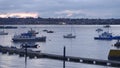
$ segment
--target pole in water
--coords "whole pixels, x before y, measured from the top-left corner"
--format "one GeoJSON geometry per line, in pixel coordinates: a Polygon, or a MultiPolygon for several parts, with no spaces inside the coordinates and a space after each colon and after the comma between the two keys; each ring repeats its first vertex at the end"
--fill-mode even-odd
{"type": "Polygon", "coordinates": [[[63,56],[63,68],[65,68],[65,57],[66,51],[66,47],[64,45],[63,56]]]}
{"type": "Polygon", "coordinates": [[[27,43],[25,43],[25,68],[27,68],[27,43]]]}

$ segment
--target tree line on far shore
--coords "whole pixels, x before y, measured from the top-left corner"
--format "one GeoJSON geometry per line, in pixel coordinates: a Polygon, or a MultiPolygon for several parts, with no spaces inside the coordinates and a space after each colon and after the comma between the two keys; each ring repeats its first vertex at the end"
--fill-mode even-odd
{"type": "Polygon", "coordinates": [[[108,24],[115,25],[120,24],[120,19],[113,19],[115,18],[107,19],[95,19],[81,18],[76,19],[66,18],[39,18],[41,17],[35,18],[30,18],[32,17],[28,18],[0,18],[0,25],[33,25],[31,24],[38,25],[42,25],[40,24],[45,25],[72,25],[70,24],[75,25],[104,25],[108,24]]]}

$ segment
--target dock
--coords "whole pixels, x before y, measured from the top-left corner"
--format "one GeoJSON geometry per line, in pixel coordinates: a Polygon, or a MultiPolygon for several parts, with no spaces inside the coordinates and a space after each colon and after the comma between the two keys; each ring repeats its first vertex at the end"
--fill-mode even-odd
{"type": "MultiPolygon", "coordinates": [[[[120,62],[119,61],[105,60],[98,59],[86,58],[81,57],[67,56],[64,57],[63,55],[50,54],[46,53],[42,53],[37,51],[27,50],[27,57],[28,57],[32,59],[37,58],[46,58],[50,59],[59,60],[63,61],[64,60],[68,62],[84,63],[88,64],[99,65],[103,66],[116,67],[120,67],[120,62]]],[[[24,57],[26,54],[26,50],[24,49],[19,49],[15,47],[10,47],[0,46],[0,52],[3,54],[9,54],[10,55],[17,54],[21,57],[24,57]]]]}

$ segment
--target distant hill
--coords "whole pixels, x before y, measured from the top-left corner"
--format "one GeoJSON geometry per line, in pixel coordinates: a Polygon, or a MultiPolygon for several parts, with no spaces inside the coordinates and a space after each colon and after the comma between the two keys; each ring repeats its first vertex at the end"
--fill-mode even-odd
{"type": "Polygon", "coordinates": [[[120,19],[89,19],[85,18],[77,19],[63,18],[43,18],[37,17],[39,18],[0,18],[0,25],[33,25],[31,24],[38,25],[36,24],[41,25],[41,24],[46,25],[67,25],[71,24],[78,25],[101,25],[110,24],[115,25],[116,24],[120,24],[120,19]]]}

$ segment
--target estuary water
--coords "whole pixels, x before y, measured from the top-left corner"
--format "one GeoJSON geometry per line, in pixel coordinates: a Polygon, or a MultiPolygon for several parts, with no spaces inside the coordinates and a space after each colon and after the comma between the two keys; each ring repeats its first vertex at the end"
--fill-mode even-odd
{"type": "MultiPolygon", "coordinates": [[[[13,25],[19,27],[16,29],[6,29],[4,30],[10,34],[6,35],[0,35],[0,45],[7,46],[14,46],[19,48],[21,44],[22,43],[16,43],[12,41],[12,37],[16,34],[18,34],[26,32],[32,28],[32,29],[37,31],[38,33],[39,31],[38,37],[41,36],[45,36],[47,37],[46,42],[36,42],[36,44],[39,44],[40,48],[36,49],[32,49],[35,50],[41,50],[41,52],[46,53],[54,54],[63,55],[63,47],[66,46],[66,55],[69,56],[81,57],[88,58],[101,59],[108,60],[108,56],[110,49],[116,49],[116,48],[112,46],[116,41],[116,40],[107,41],[103,40],[94,40],[94,37],[97,36],[98,36],[98,34],[95,30],[98,28],[102,28],[104,29],[102,30],[108,31],[108,29],[103,27],[103,25],[13,25]],[[76,35],[76,38],[71,39],[63,38],[63,35],[70,34],[68,33],[72,33],[76,35]],[[42,30],[46,30],[44,29],[54,31],[54,33],[47,33],[42,30]]],[[[25,59],[24,57],[20,57],[17,55],[12,55],[4,54],[0,53],[0,68],[62,68],[63,62],[58,60],[46,59],[40,58],[42,59],[31,59],[27,58],[27,62],[25,65],[25,59]]],[[[115,67],[100,66],[96,65],[84,64],[80,63],[66,62],[66,68],[113,68],[115,67]]],[[[109,29],[113,34],[114,35],[120,35],[120,26],[118,25],[112,25],[109,29]]],[[[0,30],[2,30],[1,28],[0,30]]]]}

